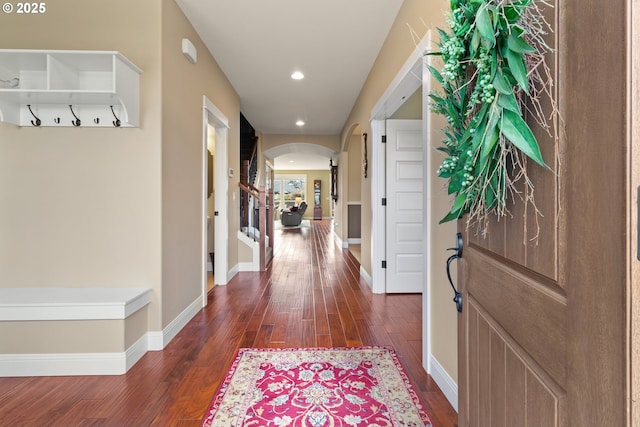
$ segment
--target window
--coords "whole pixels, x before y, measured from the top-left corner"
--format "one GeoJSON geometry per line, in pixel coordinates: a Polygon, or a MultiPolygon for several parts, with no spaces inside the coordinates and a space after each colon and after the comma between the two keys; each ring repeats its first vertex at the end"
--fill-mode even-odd
{"type": "Polygon", "coordinates": [[[306,201],[306,175],[286,175],[276,175],[274,181],[274,200],[278,211],[285,208],[289,208],[295,205],[299,205],[302,201],[306,201]]]}

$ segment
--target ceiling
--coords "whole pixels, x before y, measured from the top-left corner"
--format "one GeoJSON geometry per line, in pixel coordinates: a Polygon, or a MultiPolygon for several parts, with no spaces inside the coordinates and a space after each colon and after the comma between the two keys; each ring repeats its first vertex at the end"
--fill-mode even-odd
{"type": "Polygon", "coordinates": [[[339,135],[403,1],[395,0],[175,0],[183,11],[240,96],[241,111],[257,131],[268,134],[339,135]],[[290,77],[293,72],[300,70],[306,78],[296,81],[290,77]],[[296,126],[297,119],[306,122],[303,127],[296,126]]]}

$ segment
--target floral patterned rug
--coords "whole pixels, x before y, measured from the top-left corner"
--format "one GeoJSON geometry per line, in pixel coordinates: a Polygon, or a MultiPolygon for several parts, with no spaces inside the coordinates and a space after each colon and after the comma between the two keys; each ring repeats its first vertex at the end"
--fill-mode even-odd
{"type": "Polygon", "coordinates": [[[389,347],[360,347],[354,348],[273,349],[240,349],[225,379],[213,400],[202,422],[201,427],[242,426],[343,427],[358,426],[431,426],[431,422],[401,365],[393,349],[389,347]]]}

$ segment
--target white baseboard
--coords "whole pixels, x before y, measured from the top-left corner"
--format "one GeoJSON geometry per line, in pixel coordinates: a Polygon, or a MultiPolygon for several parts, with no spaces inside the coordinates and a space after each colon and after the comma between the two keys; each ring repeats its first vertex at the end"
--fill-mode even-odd
{"type": "Polygon", "coordinates": [[[54,353],[32,354],[0,354],[0,377],[49,376],[105,375],[120,375],[125,373],[142,358],[147,351],[162,350],[184,327],[197,313],[201,307],[201,299],[199,297],[192,303],[162,331],[158,332],[151,331],[142,336],[124,352],[102,353],[54,353]]]}
{"type": "Polygon", "coordinates": [[[430,358],[431,373],[430,374],[456,412],[458,412],[458,386],[457,384],[432,354],[430,358]]]}
{"type": "Polygon", "coordinates": [[[201,297],[198,297],[160,332],[153,332],[151,331],[147,333],[148,351],[158,351],[164,349],[168,344],[188,323],[200,310],[202,307],[202,302],[201,297]]]}
{"type": "Polygon", "coordinates": [[[362,277],[371,289],[372,287],[372,278],[362,266],[360,266],[360,273],[361,279],[362,277]]]}
{"type": "Polygon", "coordinates": [[[251,272],[260,271],[260,267],[253,262],[239,262],[238,264],[238,268],[240,272],[251,272]]]}
{"type": "Polygon", "coordinates": [[[348,241],[349,244],[361,244],[361,238],[349,238],[348,241]]]}
{"type": "Polygon", "coordinates": [[[133,366],[145,355],[148,350],[148,337],[146,333],[125,351],[125,370],[123,373],[127,372],[133,366]]]}
{"type": "Polygon", "coordinates": [[[126,372],[126,355],[124,351],[117,353],[79,353],[57,354],[50,353],[42,354],[0,354],[0,377],[50,376],[100,375],[119,375],[126,372]]]}
{"type": "Polygon", "coordinates": [[[338,235],[338,234],[334,232],[334,239],[336,243],[339,247],[345,248],[348,247],[348,242],[346,247],[344,244],[342,240],[338,235]]]}
{"type": "Polygon", "coordinates": [[[231,280],[239,271],[239,266],[240,265],[236,264],[228,271],[227,278],[227,282],[231,280]]]}

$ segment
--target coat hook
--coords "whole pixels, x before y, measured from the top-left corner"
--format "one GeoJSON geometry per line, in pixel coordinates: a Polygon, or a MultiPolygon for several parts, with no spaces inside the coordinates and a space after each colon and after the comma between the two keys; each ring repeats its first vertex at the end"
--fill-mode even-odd
{"type": "Polygon", "coordinates": [[[94,121],[95,124],[99,124],[100,120],[99,118],[95,118],[94,121]]]}
{"type": "Polygon", "coordinates": [[[57,124],[60,124],[61,120],[58,116],[57,118],[54,118],[54,122],[57,124]]]}
{"type": "Polygon", "coordinates": [[[81,121],[78,117],[74,112],[72,106],[73,105],[69,105],[70,110],[73,115],[75,119],[76,120],[72,120],[72,123],[74,127],[78,127],[81,125],[81,121]]]}
{"type": "Polygon", "coordinates": [[[114,111],[113,105],[110,106],[113,115],[116,120],[112,122],[115,127],[119,127],[121,126],[121,122],[116,115],[114,111]]]}
{"type": "Polygon", "coordinates": [[[35,123],[34,120],[31,120],[31,124],[34,126],[38,127],[41,126],[41,121],[34,113],[31,108],[31,105],[27,105],[28,108],[30,112],[35,119],[35,123]]]}

